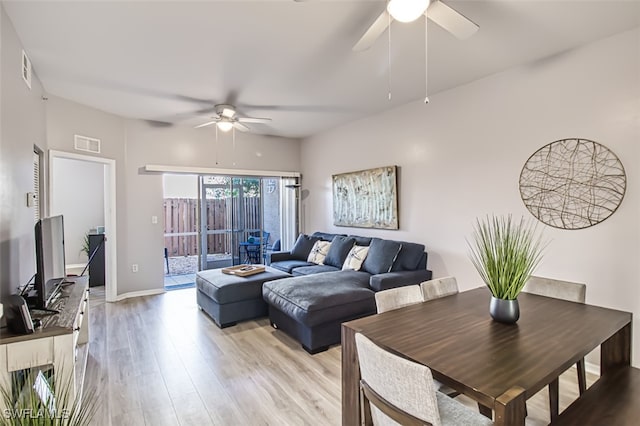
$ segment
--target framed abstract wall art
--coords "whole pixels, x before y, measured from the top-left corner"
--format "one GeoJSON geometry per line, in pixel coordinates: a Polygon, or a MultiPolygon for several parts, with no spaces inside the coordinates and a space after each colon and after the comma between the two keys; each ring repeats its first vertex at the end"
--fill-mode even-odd
{"type": "Polygon", "coordinates": [[[398,229],[397,174],[396,165],[334,175],[332,177],[334,226],[342,226],[385,229],[398,229]]]}

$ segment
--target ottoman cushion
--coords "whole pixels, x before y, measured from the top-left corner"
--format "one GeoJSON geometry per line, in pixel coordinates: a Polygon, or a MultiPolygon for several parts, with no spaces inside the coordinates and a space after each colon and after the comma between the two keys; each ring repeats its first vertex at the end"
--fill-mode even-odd
{"type": "Polygon", "coordinates": [[[369,288],[369,274],[365,272],[353,271],[337,271],[284,279],[265,283],[263,287],[263,293],[265,300],[287,315],[308,326],[312,326],[337,320],[359,314],[376,313],[374,292],[369,288]]]}
{"type": "Polygon", "coordinates": [[[216,269],[201,271],[196,274],[196,285],[199,290],[218,303],[223,304],[252,299],[258,299],[262,297],[262,284],[267,281],[288,277],[291,276],[284,272],[267,267],[264,272],[246,277],[240,277],[233,275],[229,275],[222,273],[221,269],[216,269]]]}

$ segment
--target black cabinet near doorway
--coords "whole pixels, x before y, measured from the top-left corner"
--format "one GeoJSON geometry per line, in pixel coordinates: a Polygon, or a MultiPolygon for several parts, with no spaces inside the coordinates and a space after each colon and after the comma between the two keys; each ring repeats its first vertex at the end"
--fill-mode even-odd
{"type": "Polygon", "coordinates": [[[89,264],[89,287],[104,286],[105,284],[105,244],[106,240],[104,234],[89,234],[89,253],[94,255],[89,264]]]}

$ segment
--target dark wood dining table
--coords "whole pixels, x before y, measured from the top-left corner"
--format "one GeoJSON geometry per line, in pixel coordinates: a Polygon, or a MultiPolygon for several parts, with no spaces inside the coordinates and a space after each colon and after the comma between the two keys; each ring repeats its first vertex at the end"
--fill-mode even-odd
{"type": "Polygon", "coordinates": [[[480,288],[348,322],[342,324],[342,425],[360,425],[359,368],[355,343],[355,333],[362,333],[378,345],[398,355],[429,367],[435,379],[473,399],[483,406],[493,410],[494,424],[499,425],[524,425],[526,414],[526,400],[557,379],[565,371],[597,347],[601,346],[601,376],[607,375],[620,365],[631,365],[631,333],[632,313],[523,293],[518,296],[521,314],[518,323],[509,325],[493,321],[489,315],[490,292],[485,288],[480,288]]]}

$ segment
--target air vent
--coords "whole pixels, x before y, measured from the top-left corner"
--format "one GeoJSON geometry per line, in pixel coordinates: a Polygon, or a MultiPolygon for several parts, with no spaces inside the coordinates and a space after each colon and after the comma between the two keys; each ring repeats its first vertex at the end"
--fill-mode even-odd
{"type": "Polygon", "coordinates": [[[24,50],[22,50],[22,62],[21,60],[22,68],[22,77],[26,85],[31,89],[31,84],[32,72],[31,63],[29,59],[24,50]]]}
{"type": "Polygon", "coordinates": [[[95,153],[100,153],[100,149],[101,143],[100,139],[93,138],[85,136],[79,135],[74,135],[75,150],[77,150],[95,153]]]}

